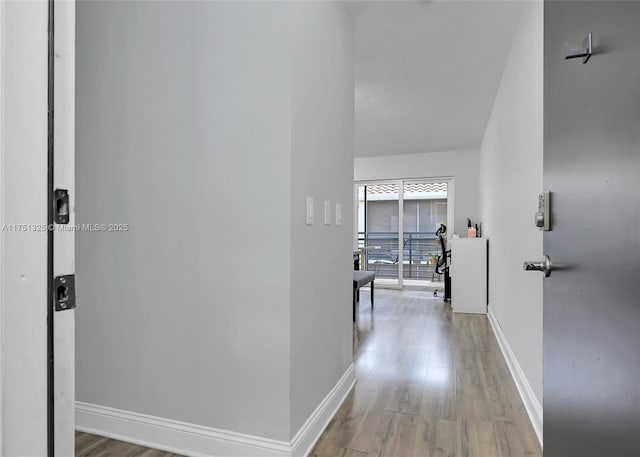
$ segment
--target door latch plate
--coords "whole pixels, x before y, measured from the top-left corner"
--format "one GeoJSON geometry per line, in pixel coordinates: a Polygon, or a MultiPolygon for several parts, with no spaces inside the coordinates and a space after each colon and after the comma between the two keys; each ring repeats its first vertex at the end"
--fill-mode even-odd
{"type": "Polygon", "coordinates": [[[54,193],[54,222],[61,225],[69,223],[69,216],[70,212],[69,203],[69,195],[68,190],[64,189],[56,189],[54,193]]]}
{"type": "Polygon", "coordinates": [[[53,289],[55,311],[63,311],[77,308],[76,307],[75,284],[75,275],[61,275],[54,278],[54,291],[53,289]]]}

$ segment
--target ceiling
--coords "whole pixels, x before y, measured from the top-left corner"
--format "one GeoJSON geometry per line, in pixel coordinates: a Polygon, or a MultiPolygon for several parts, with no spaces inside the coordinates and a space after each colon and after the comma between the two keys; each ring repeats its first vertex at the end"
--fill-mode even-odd
{"type": "Polygon", "coordinates": [[[522,9],[522,1],[471,1],[429,1],[359,2],[355,14],[356,29],[355,156],[373,156],[479,148],[485,130],[522,9]]]}

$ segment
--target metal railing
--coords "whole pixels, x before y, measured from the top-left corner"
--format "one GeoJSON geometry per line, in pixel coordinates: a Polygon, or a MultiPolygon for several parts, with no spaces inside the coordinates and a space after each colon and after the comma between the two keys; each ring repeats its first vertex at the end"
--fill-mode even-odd
{"type": "MultiPolygon", "coordinates": [[[[438,256],[442,255],[441,247],[438,239],[434,232],[404,232],[402,241],[403,251],[403,278],[418,280],[441,280],[435,272],[436,263],[438,256]]],[[[384,278],[397,279],[399,274],[399,245],[397,232],[358,232],[358,246],[367,248],[364,252],[364,264],[367,270],[375,271],[378,278],[384,278]]]]}

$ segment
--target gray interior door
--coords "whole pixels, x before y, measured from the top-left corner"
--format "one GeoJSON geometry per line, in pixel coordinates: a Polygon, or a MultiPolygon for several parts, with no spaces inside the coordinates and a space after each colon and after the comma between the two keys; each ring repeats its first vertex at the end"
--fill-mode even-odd
{"type": "Polygon", "coordinates": [[[545,1],[545,128],[544,177],[546,190],[552,191],[552,231],[544,233],[544,251],[558,268],[544,282],[544,457],[640,456],[640,2],[545,1]],[[566,47],[579,48],[588,32],[592,32],[596,52],[585,65],[581,59],[563,60],[566,47]]]}

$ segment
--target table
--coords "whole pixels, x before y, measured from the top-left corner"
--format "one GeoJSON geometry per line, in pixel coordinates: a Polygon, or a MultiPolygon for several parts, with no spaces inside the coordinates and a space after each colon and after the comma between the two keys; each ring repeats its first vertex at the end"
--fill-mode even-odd
{"type": "Polygon", "coordinates": [[[368,246],[366,247],[362,247],[358,249],[353,251],[354,270],[367,270],[365,265],[363,269],[363,264],[362,260],[364,257],[365,251],[372,250],[381,249],[381,246],[368,246]]]}

